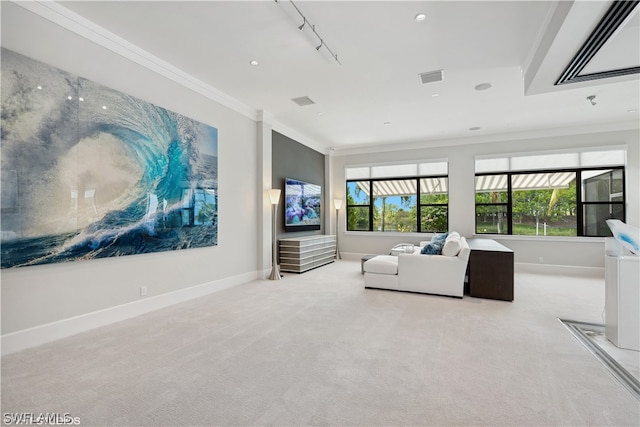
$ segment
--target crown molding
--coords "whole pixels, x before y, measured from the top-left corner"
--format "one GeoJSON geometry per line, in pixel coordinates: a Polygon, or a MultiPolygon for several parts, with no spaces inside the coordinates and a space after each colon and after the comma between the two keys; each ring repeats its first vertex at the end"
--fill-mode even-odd
{"type": "Polygon", "coordinates": [[[28,1],[12,1],[12,3],[29,11],[57,25],[104,48],[152,71],[240,114],[253,120],[257,120],[257,110],[243,103],[148,52],[76,13],[62,6],[54,1],[42,1],[30,0],[28,1]]]}

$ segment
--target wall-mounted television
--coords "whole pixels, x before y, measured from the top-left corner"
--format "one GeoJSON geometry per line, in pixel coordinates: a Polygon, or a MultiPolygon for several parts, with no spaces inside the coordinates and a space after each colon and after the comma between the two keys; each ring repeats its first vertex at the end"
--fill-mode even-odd
{"type": "Polygon", "coordinates": [[[321,212],[322,189],[320,185],[310,183],[295,179],[285,178],[285,204],[284,208],[285,220],[284,224],[286,232],[297,231],[320,230],[322,221],[321,212]]]}

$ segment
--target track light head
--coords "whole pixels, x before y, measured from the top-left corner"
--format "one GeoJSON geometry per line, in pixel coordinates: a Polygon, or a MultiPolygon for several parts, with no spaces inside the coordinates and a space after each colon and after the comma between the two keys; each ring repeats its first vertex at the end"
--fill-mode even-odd
{"type": "MultiPolygon", "coordinates": [[[[324,42],[320,34],[316,30],[315,25],[308,21],[293,0],[289,0],[287,3],[291,4],[294,9],[303,20],[302,24],[297,27],[299,31],[303,31],[306,28],[310,28],[310,30],[320,42],[319,46],[314,46],[318,52],[323,47],[327,50],[330,55],[334,58],[337,63],[341,65],[340,61],[338,59],[338,55],[333,52],[328,45],[324,44],[324,42]]],[[[280,0],[273,0],[277,3],[286,3],[280,0]]]]}
{"type": "Polygon", "coordinates": [[[595,95],[591,95],[586,98],[589,101],[593,107],[594,106],[597,104],[595,101],[596,96],[595,95]]]}

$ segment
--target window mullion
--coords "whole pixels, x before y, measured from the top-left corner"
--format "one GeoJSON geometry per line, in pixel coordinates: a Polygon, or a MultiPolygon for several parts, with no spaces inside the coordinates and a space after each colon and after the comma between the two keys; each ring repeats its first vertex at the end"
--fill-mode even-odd
{"type": "Polygon", "coordinates": [[[626,189],[626,185],[625,178],[626,180],[626,175],[624,167],[620,168],[622,172],[621,171],[622,185],[622,199],[623,213],[623,217],[622,221],[626,223],[626,193],[627,195],[626,189]]]}
{"type": "Polygon", "coordinates": [[[575,171],[576,175],[576,233],[577,236],[585,236],[584,225],[584,204],[582,198],[582,170],[579,169],[575,171]]]}
{"type": "Polygon", "coordinates": [[[373,213],[374,207],[373,183],[374,182],[370,178],[369,183],[369,231],[373,231],[373,225],[374,217],[373,213]]]}
{"type": "Polygon", "coordinates": [[[421,196],[420,179],[416,177],[416,194],[417,198],[416,209],[416,221],[417,223],[416,228],[417,232],[421,232],[421,213],[422,207],[421,200],[421,196]]]}
{"type": "Polygon", "coordinates": [[[512,236],[513,232],[513,220],[512,216],[513,212],[512,201],[512,173],[508,173],[507,186],[507,234],[512,236]]]}

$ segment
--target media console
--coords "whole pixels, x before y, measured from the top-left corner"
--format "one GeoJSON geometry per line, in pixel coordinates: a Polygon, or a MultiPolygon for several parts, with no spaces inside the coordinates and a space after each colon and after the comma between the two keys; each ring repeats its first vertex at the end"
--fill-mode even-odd
{"type": "Polygon", "coordinates": [[[293,238],[289,238],[279,239],[279,249],[280,271],[302,273],[312,269],[335,261],[336,251],[336,235],[315,235],[293,238]]]}

